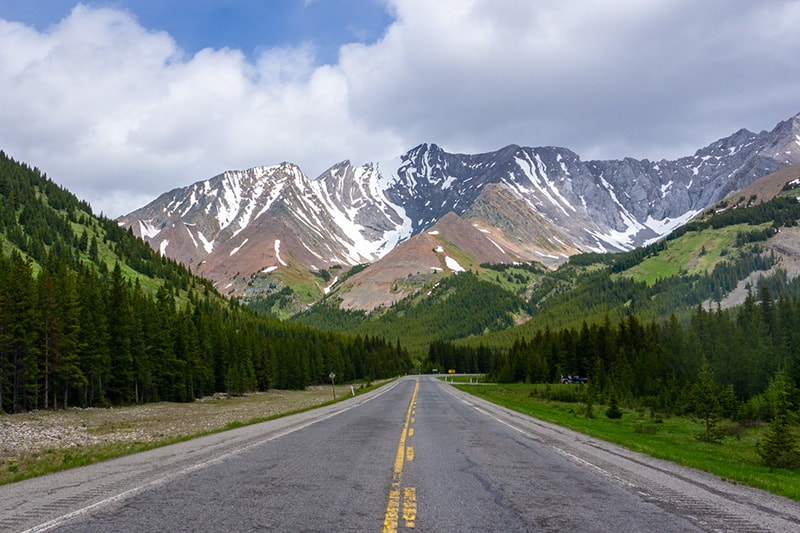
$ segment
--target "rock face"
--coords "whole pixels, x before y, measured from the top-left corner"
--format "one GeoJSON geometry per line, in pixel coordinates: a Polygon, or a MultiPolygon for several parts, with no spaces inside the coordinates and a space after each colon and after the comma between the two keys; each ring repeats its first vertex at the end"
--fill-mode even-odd
{"type": "MultiPolygon", "coordinates": [[[[464,220],[485,242],[480,247],[471,238],[474,262],[537,261],[554,266],[578,251],[624,251],[664,236],[704,209],[775,170],[800,161],[800,114],[758,134],[743,129],[686,157],[670,161],[635,160],[585,161],[567,148],[509,146],[487,154],[450,154],[433,144],[423,144],[393,160],[355,166],[344,160],[312,181],[293,163],[229,172],[164,194],[152,203],[118,219],[160,251],[215,281],[222,292],[242,297],[255,276],[310,272],[376,262],[415,236],[424,234],[450,214],[464,220]]],[[[449,222],[438,234],[438,240],[453,243],[464,227],[449,222]]]]}

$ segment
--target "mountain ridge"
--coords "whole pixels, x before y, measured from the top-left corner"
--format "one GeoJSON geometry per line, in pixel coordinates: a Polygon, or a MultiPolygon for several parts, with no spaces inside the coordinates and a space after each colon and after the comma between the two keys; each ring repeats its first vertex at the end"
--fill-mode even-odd
{"type": "MultiPolygon", "coordinates": [[[[800,160],[800,114],[756,135],[744,128],[680,159],[655,161],[633,159],[584,161],[568,148],[507,146],[484,154],[450,154],[435,144],[423,143],[392,160],[366,163],[357,167],[345,159],[311,180],[292,162],[229,172],[166,193],[147,205],[117,220],[147,240],[153,247],[214,281],[221,292],[238,297],[257,297],[261,288],[298,283],[310,284],[303,299],[309,305],[332,288],[314,281],[314,273],[369,263],[388,265],[382,259],[429,229],[449,213],[468,221],[487,241],[484,249],[502,252],[502,258],[476,257],[474,262],[538,262],[555,267],[577,252],[624,251],[657,240],[726,196],[746,187],[759,177],[800,160]],[[291,264],[296,269],[292,283],[282,271],[291,264]]],[[[454,241],[456,235],[443,235],[444,240],[454,241]]]]}

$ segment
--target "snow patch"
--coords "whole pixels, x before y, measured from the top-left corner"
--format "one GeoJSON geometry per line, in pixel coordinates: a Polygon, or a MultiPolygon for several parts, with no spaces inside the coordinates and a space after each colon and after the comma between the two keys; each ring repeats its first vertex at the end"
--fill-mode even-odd
{"type": "MultiPolygon", "coordinates": [[[[557,185],[547,175],[547,167],[537,153],[533,161],[526,153],[526,160],[515,156],[515,161],[532,185],[546,197],[554,205],[561,209],[565,215],[569,215],[568,209],[573,212],[577,211],[573,205],[562,195],[557,185]]],[[[511,173],[511,185],[524,195],[527,191],[525,190],[514,180],[513,173],[511,173]]]]}
{"type": "Polygon", "coordinates": [[[212,251],[214,246],[214,242],[207,239],[206,238],[201,232],[198,232],[198,237],[203,244],[203,246],[207,254],[210,254],[212,251]]]}
{"type": "Polygon", "coordinates": [[[451,270],[455,272],[465,272],[465,269],[454,259],[446,255],[445,260],[446,266],[451,270]]]}
{"type": "Polygon", "coordinates": [[[491,238],[487,237],[487,238],[494,246],[498,248],[500,252],[504,254],[506,253],[504,249],[498,244],[493,240],[491,238]]]}
{"type": "Polygon", "coordinates": [[[149,223],[139,219],[140,232],[141,238],[154,238],[162,231],[149,223]]]}
{"type": "Polygon", "coordinates": [[[441,245],[434,249],[434,251],[437,253],[444,253],[444,249],[441,245]]]}
{"type": "Polygon", "coordinates": [[[169,243],[169,240],[165,239],[163,240],[162,240],[159,246],[159,252],[161,256],[165,256],[166,254],[166,250],[169,243]]]}
{"type": "Polygon", "coordinates": [[[230,252],[229,256],[233,256],[235,254],[247,243],[249,239],[246,238],[242,243],[242,244],[235,248],[230,252]]]}
{"type": "Polygon", "coordinates": [[[323,289],[324,290],[324,294],[329,294],[332,288],[338,281],[338,276],[336,276],[328,286],[323,289]]]}
{"type": "MultiPolygon", "coordinates": [[[[184,226],[195,248],[199,247],[197,241],[189,228],[189,224],[184,223],[184,226]]],[[[195,225],[191,225],[192,227],[195,225]]]]}
{"type": "Polygon", "coordinates": [[[662,220],[654,220],[651,215],[644,224],[649,228],[656,232],[659,236],[653,239],[646,244],[656,241],[667,235],[693,218],[702,211],[700,210],[693,210],[685,213],[681,216],[674,219],[667,218],[662,220]]]}
{"type": "Polygon", "coordinates": [[[263,273],[270,273],[278,269],[278,266],[271,266],[266,268],[261,271],[263,273]]]}
{"type": "Polygon", "coordinates": [[[280,249],[281,241],[278,239],[276,239],[274,244],[274,248],[276,256],[276,258],[280,265],[284,266],[288,266],[287,263],[283,261],[280,255],[280,249]]]}

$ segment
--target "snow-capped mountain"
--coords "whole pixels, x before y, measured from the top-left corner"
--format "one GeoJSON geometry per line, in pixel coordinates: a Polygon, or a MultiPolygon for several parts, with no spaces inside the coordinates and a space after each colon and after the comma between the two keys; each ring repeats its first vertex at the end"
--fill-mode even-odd
{"type": "MultiPolygon", "coordinates": [[[[394,265],[381,260],[381,269],[396,270],[394,279],[436,269],[453,270],[464,268],[446,248],[460,237],[473,251],[462,253],[462,262],[539,261],[553,266],[580,251],[623,251],[662,237],[709,206],[779,168],[800,161],[800,114],[767,131],[755,134],[744,129],[678,160],[638,160],[584,161],[568,148],[508,146],[491,154],[449,154],[434,144],[423,144],[393,160],[354,166],[347,160],[334,166],[312,181],[293,163],[229,172],[164,194],[148,205],[118,219],[155,248],[215,281],[222,292],[243,296],[256,278],[295,275],[297,279],[318,272],[376,262],[414,237],[436,233],[431,266],[400,253],[394,265]],[[445,231],[431,229],[451,213],[468,224],[447,223],[445,231]],[[467,226],[474,229],[471,239],[463,239],[467,226]]],[[[322,293],[335,279],[313,278],[322,293]]]]}

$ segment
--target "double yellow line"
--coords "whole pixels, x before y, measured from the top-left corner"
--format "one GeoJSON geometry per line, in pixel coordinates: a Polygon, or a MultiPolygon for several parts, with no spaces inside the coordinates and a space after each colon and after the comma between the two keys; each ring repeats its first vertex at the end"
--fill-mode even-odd
{"type": "Polygon", "coordinates": [[[413,446],[406,446],[407,437],[412,436],[415,430],[411,426],[414,420],[419,383],[417,379],[408,409],[396,454],[383,528],[384,533],[393,533],[397,531],[401,516],[401,494],[402,496],[402,517],[405,528],[414,528],[416,517],[416,496],[415,489],[411,487],[402,488],[401,483],[402,473],[405,461],[413,460],[414,454],[413,446]]]}

